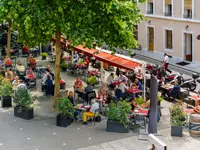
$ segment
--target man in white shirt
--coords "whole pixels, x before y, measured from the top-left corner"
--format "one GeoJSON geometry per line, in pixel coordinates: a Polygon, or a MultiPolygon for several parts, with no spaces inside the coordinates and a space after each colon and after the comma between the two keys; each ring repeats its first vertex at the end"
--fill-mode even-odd
{"type": "Polygon", "coordinates": [[[20,89],[28,90],[27,89],[26,83],[25,85],[21,79],[20,82],[18,86],[17,87],[17,91],[20,89]]]}
{"type": "Polygon", "coordinates": [[[114,74],[112,72],[108,77],[106,81],[108,86],[112,85],[112,84],[114,80],[114,74]]]}
{"type": "Polygon", "coordinates": [[[163,60],[164,64],[164,69],[167,70],[168,68],[169,62],[169,58],[166,52],[164,55],[164,62],[163,60]]]}
{"type": "Polygon", "coordinates": [[[86,125],[87,125],[88,116],[89,117],[94,117],[94,116],[98,114],[96,113],[100,113],[96,111],[99,109],[99,103],[97,103],[95,99],[92,99],[91,103],[92,101],[92,104],[89,112],[84,112],[83,115],[83,124],[86,125]]]}
{"type": "Polygon", "coordinates": [[[128,86],[126,86],[126,83],[128,83],[124,80],[120,83],[119,88],[122,92],[122,94],[124,94],[128,88],[128,86]]]}

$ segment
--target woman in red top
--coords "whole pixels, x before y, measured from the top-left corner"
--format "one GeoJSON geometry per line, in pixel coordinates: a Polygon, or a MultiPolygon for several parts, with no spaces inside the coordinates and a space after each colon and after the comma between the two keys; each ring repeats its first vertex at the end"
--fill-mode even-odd
{"type": "Polygon", "coordinates": [[[76,89],[80,89],[80,91],[83,87],[83,84],[81,80],[79,79],[81,78],[76,78],[76,80],[74,84],[74,88],[76,89]]]}
{"type": "Polygon", "coordinates": [[[12,66],[12,62],[10,58],[7,56],[6,56],[4,60],[4,63],[6,67],[11,67],[12,66]]]}
{"type": "Polygon", "coordinates": [[[89,60],[87,56],[84,61],[84,63],[88,68],[89,64],[89,60]]]}

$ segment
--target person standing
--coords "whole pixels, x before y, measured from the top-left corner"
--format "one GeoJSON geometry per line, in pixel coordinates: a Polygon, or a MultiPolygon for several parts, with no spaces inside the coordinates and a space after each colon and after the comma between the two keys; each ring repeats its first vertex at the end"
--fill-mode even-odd
{"type": "Polygon", "coordinates": [[[164,55],[164,62],[163,60],[164,64],[164,69],[167,70],[168,70],[169,60],[169,58],[166,52],[164,55]]]}

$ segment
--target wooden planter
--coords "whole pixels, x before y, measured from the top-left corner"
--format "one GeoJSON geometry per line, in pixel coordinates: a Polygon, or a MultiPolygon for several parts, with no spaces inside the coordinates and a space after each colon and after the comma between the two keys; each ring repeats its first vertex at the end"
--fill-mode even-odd
{"type": "Polygon", "coordinates": [[[124,127],[124,125],[117,121],[113,121],[109,120],[107,122],[107,132],[111,132],[124,133],[128,133],[129,132],[129,128],[124,127]]]}

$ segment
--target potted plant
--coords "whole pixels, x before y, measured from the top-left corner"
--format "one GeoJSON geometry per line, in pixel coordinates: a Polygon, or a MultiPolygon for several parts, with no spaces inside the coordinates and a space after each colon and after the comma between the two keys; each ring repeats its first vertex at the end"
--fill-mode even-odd
{"type": "Polygon", "coordinates": [[[46,60],[46,57],[49,55],[45,52],[41,53],[40,55],[42,58],[42,60],[46,60]]]}
{"type": "Polygon", "coordinates": [[[92,76],[90,77],[89,77],[87,81],[89,84],[94,86],[97,82],[96,76],[92,76]]]}
{"type": "Polygon", "coordinates": [[[37,97],[33,97],[26,89],[18,89],[15,95],[14,100],[14,101],[16,105],[14,108],[14,115],[15,117],[19,117],[27,120],[34,118],[34,114],[33,103],[36,98],[37,97]]]}
{"type": "Polygon", "coordinates": [[[63,61],[60,66],[62,71],[66,71],[67,70],[67,66],[68,66],[66,62],[63,61]]]}
{"type": "Polygon", "coordinates": [[[135,101],[139,106],[143,105],[144,104],[144,100],[143,97],[137,97],[135,101]]]}
{"type": "Polygon", "coordinates": [[[158,104],[160,107],[162,100],[163,102],[163,99],[161,95],[158,95],[157,100],[158,98],[158,104]]]}
{"type": "Polygon", "coordinates": [[[113,102],[110,103],[108,108],[107,115],[108,113],[107,128],[107,132],[114,132],[123,133],[127,133],[129,132],[128,125],[130,122],[130,118],[131,108],[130,104],[125,101],[119,101],[117,104],[113,102]]]}
{"type": "Polygon", "coordinates": [[[11,107],[12,105],[12,98],[11,96],[13,92],[12,85],[10,82],[6,82],[2,81],[2,85],[0,86],[0,90],[1,102],[1,106],[4,107],[11,107]]]}
{"type": "Polygon", "coordinates": [[[171,122],[171,136],[177,136],[182,137],[182,127],[184,124],[186,115],[182,106],[182,104],[181,106],[178,102],[177,104],[173,104],[171,108],[170,106],[171,122]]]}
{"type": "Polygon", "coordinates": [[[58,98],[57,109],[59,114],[57,116],[57,126],[63,127],[67,127],[68,126],[73,122],[74,118],[75,109],[74,108],[72,104],[68,98],[60,98],[59,100],[58,98]]]}

